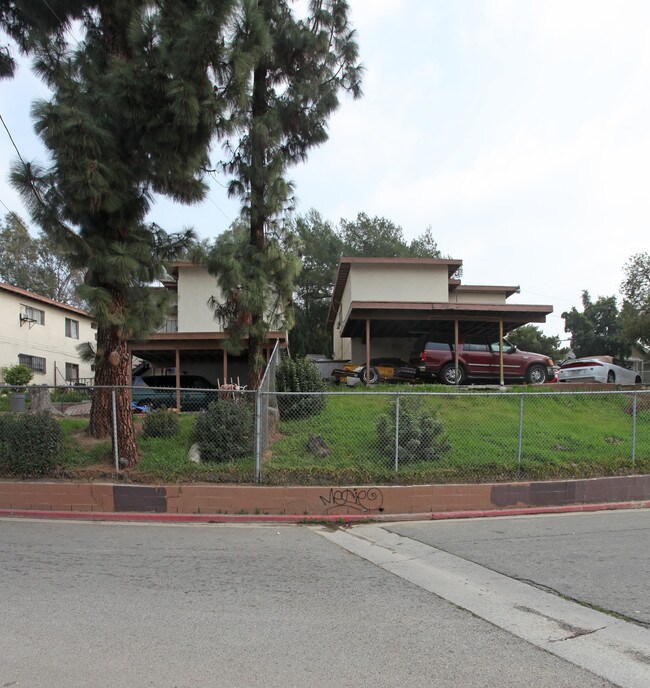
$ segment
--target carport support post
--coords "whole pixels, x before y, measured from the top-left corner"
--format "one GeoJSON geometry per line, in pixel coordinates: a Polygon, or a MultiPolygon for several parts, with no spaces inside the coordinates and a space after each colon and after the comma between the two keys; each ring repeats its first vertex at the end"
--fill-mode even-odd
{"type": "Polygon", "coordinates": [[[457,318],[454,322],[454,351],[455,373],[455,385],[458,386],[459,382],[459,362],[458,364],[459,356],[459,322],[457,318]]]}
{"type": "Polygon", "coordinates": [[[181,404],[180,381],[180,349],[176,347],[175,354],[175,372],[176,394],[176,411],[180,413],[181,404]]]}
{"type": "Polygon", "coordinates": [[[368,317],[366,320],[366,385],[369,385],[371,377],[370,370],[370,320],[368,317]]]}
{"type": "Polygon", "coordinates": [[[227,374],[228,376],[228,353],[226,349],[224,349],[223,352],[223,378],[224,384],[228,384],[227,374]]]}
{"type": "Polygon", "coordinates": [[[504,385],[504,372],[503,349],[503,320],[499,318],[499,351],[500,373],[500,386],[503,387],[504,385]]]}
{"type": "Polygon", "coordinates": [[[255,392],[255,443],[254,447],[255,461],[255,469],[254,482],[259,483],[261,479],[262,449],[262,412],[261,393],[258,388],[255,392]]]}

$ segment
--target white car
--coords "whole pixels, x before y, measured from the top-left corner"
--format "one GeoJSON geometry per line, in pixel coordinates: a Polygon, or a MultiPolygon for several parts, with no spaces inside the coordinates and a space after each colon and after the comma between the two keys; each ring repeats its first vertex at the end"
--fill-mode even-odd
{"type": "Polygon", "coordinates": [[[575,359],[565,362],[560,368],[558,375],[558,382],[565,382],[586,383],[595,382],[626,385],[640,384],[642,380],[638,373],[621,365],[622,362],[610,356],[595,356],[585,358],[575,359]]]}

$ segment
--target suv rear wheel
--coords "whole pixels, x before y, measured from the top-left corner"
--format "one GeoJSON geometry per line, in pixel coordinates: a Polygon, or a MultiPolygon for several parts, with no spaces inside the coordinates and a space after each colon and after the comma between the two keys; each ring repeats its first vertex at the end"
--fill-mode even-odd
{"type": "Polygon", "coordinates": [[[463,384],[465,381],[466,376],[463,368],[459,363],[458,368],[458,383],[456,380],[456,369],[454,363],[446,364],[440,371],[439,376],[440,383],[448,385],[463,384]]]}

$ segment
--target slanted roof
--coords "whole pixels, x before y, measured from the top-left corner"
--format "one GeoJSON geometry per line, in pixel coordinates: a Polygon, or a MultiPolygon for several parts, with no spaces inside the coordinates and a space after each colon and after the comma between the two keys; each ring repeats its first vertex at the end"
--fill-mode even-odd
{"type": "Polygon", "coordinates": [[[15,294],[38,302],[89,318],[93,317],[86,311],[49,298],[5,283],[0,282],[0,290],[15,294]]]}

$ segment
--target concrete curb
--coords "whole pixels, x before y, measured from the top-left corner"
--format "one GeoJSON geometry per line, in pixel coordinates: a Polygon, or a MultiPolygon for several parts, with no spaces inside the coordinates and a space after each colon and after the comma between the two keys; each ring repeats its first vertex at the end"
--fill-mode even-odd
{"type": "Polygon", "coordinates": [[[441,520],[567,513],[612,510],[650,508],[650,501],[628,502],[502,509],[466,511],[429,512],[423,513],[362,515],[336,514],[319,515],[225,514],[195,514],[116,512],[92,512],[10,509],[0,509],[0,517],[65,520],[162,523],[234,524],[241,523],[281,523],[291,524],[330,523],[337,524],[404,521],[441,520]]]}

